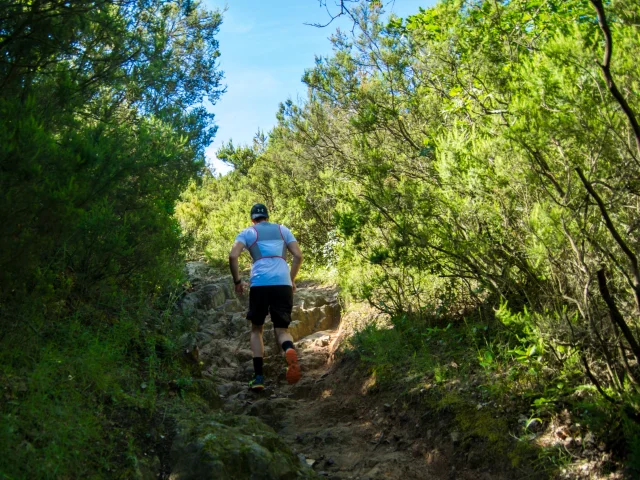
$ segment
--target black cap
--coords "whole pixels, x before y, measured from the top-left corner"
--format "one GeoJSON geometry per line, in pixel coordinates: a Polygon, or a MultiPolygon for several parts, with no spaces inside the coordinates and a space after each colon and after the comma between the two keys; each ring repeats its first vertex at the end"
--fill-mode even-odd
{"type": "Polygon", "coordinates": [[[264,217],[265,218],[269,218],[267,207],[263,204],[257,203],[252,206],[251,211],[251,219],[256,219],[264,217]]]}

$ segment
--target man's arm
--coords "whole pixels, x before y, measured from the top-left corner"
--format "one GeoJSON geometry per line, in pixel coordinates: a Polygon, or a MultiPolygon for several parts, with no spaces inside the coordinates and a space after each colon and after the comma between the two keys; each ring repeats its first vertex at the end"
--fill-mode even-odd
{"type": "Polygon", "coordinates": [[[293,257],[290,273],[292,284],[293,289],[294,293],[296,289],[295,278],[297,275],[301,266],[302,261],[303,257],[302,253],[297,241],[294,241],[287,244],[287,248],[293,257]]]}
{"type": "MultiPolygon", "coordinates": [[[[233,245],[231,250],[229,254],[229,264],[231,273],[233,278],[234,284],[240,279],[239,268],[239,257],[245,247],[243,243],[236,241],[233,245]]],[[[241,282],[235,285],[235,289],[236,293],[242,294],[244,289],[244,284],[241,282]]]]}

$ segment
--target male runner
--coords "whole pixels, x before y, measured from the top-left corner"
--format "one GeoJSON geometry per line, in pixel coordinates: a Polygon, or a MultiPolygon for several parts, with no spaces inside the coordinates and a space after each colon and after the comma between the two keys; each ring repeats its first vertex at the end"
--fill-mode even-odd
{"type": "Polygon", "coordinates": [[[249,307],[247,318],[252,323],[250,344],[253,355],[254,375],[248,386],[253,390],[258,391],[264,389],[263,358],[264,354],[263,327],[267,313],[270,313],[279,345],[283,348],[288,366],[286,377],[289,384],[294,384],[299,381],[301,374],[297,354],[293,345],[293,339],[287,330],[290,323],[295,289],[295,278],[300,268],[302,260],[302,253],[294,236],[287,227],[269,222],[269,216],[266,206],[262,204],[254,204],[251,209],[250,215],[253,226],[246,228],[236,238],[229,255],[229,262],[236,293],[243,295],[245,285],[239,275],[238,258],[244,249],[248,249],[253,261],[250,280],[249,307]],[[291,252],[293,259],[290,271],[286,259],[287,251],[291,252]]]}

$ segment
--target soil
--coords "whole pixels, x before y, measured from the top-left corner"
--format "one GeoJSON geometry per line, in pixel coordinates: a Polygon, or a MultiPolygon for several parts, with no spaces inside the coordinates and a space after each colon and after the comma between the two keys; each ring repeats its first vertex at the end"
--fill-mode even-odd
{"type": "MultiPolygon", "coordinates": [[[[266,352],[265,357],[266,389],[256,394],[246,387],[252,371],[245,350],[237,349],[241,354],[227,358],[228,363],[236,367],[219,372],[230,382],[219,384],[219,390],[224,397],[225,409],[231,413],[257,416],[279,433],[296,453],[322,477],[334,479],[490,479],[513,478],[483,464],[471,469],[461,466],[460,457],[469,457],[469,450],[458,451],[455,432],[446,432],[444,441],[434,433],[436,429],[422,427],[419,414],[398,403],[391,395],[377,392],[366,372],[359,369],[356,361],[336,354],[339,345],[357,323],[366,321],[377,314],[367,308],[345,316],[337,328],[313,333],[294,342],[300,358],[303,376],[300,382],[290,386],[285,379],[286,367],[283,355],[270,340],[272,333],[265,331],[266,352]]],[[[334,293],[323,288],[324,295],[334,293]]],[[[248,331],[243,341],[248,345],[248,331]]],[[[322,287],[306,286],[307,290],[322,287]]],[[[446,423],[436,428],[448,428],[446,423]]]]}
{"type": "MultiPolygon", "coordinates": [[[[372,377],[353,359],[339,353],[340,347],[355,329],[381,315],[363,306],[352,306],[345,312],[338,303],[338,293],[334,287],[309,282],[300,284],[296,296],[291,330],[302,369],[302,380],[290,386],[285,379],[286,367],[283,352],[276,343],[268,318],[265,327],[265,389],[258,393],[248,390],[248,382],[252,374],[252,354],[249,348],[250,325],[245,319],[248,295],[238,298],[230,289],[230,278],[218,276],[214,278],[202,263],[188,266],[194,287],[192,297],[184,302],[199,321],[200,326],[191,347],[204,369],[204,375],[215,380],[225,411],[232,414],[256,416],[274,429],[298,456],[320,476],[333,479],[462,479],[493,479],[544,478],[512,470],[507,459],[495,458],[480,444],[462,443],[453,421],[444,414],[423,411],[392,392],[378,390],[372,377]]],[[[590,467],[580,474],[574,469],[565,470],[559,478],[623,478],[619,476],[597,476],[590,467]]]]}

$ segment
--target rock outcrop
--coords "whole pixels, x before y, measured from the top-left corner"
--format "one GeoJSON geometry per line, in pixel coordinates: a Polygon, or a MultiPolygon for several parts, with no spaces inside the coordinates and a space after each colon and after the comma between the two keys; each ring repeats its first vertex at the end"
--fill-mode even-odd
{"type": "Polygon", "coordinates": [[[234,416],[220,413],[215,415],[200,415],[182,421],[178,427],[178,432],[173,443],[171,453],[173,467],[169,479],[174,480],[236,480],[240,479],[265,480],[285,480],[318,478],[316,474],[292,452],[280,437],[270,428],[256,418],[244,416],[234,416]]]}
{"type": "MultiPolygon", "coordinates": [[[[180,303],[182,313],[196,320],[197,326],[192,333],[184,336],[182,342],[186,354],[197,351],[197,360],[204,362],[206,375],[224,380],[242,382],[238,385],[223,383],[220,388],[221,394],[228,395],[242,389],[250,375],[252,364],[252,355],[249,349],[250,324],[245,318],[248,305],[248,293],[240,297],[235,294],[230,275],[222,275],[203,262],[191,262],[186,266],[192,288],[183,298],[180,303]]],[[[336,289],[301,286],[295,294],[292,315],[292,323],[289,330],[296,342],[318,332],[336,328],[340,324],[341,310],[336,289]]],[[[279,346],[275,344],[272,324],[267,320],[265,327],[265,361],[280,354],[279,346]]],[[[303,368],[317,368],[318,363],[324,363],[326,358],[319,360],[317,356],[312,354],[306,366],[304,356],[301,361],[303,368]]],[[[282,362],[267,362],[266,369],[268,375],[278,374],[271,364],[276,363],[283,367],[282,362]]]]}
{"type": "MultiPolygon", "coordinates": [[[[179,301],[181,314],[194,321],[194,330],[181,339],[185,356],[203,369],[203,376],[215,379],[217,394],[223,403],[222,411],[211,415],[200,414],[180,422],[171,450],[172,468],[170,478],[176,480],[199,479],[281,479],[316,478],[316,474],[292,452],[275,432],[286,427],[287,413],[295,404],[296,400],[273,394],[269,382],[283,382],[285,366],[280,347],[275,343],[272,324],[267,320],[265,324],[265,374],[268,380],[266,394],[256,400],[246,388],[252,373],[252,353],[249,347],[250,324],[245,317],[248,304],[248,293],[240,297],[235,294],[231,276],[221,274],[203,262],[189,262],[186,267],[192,289],[179,301]]],[[[322,331],[339,326],[341,312],[336,289],[301,286],[295,295],[290,330],[300,354],[303,372],[323,367],[326,363],[328,356],[326,347],[331,337],[322,331]]]]}

